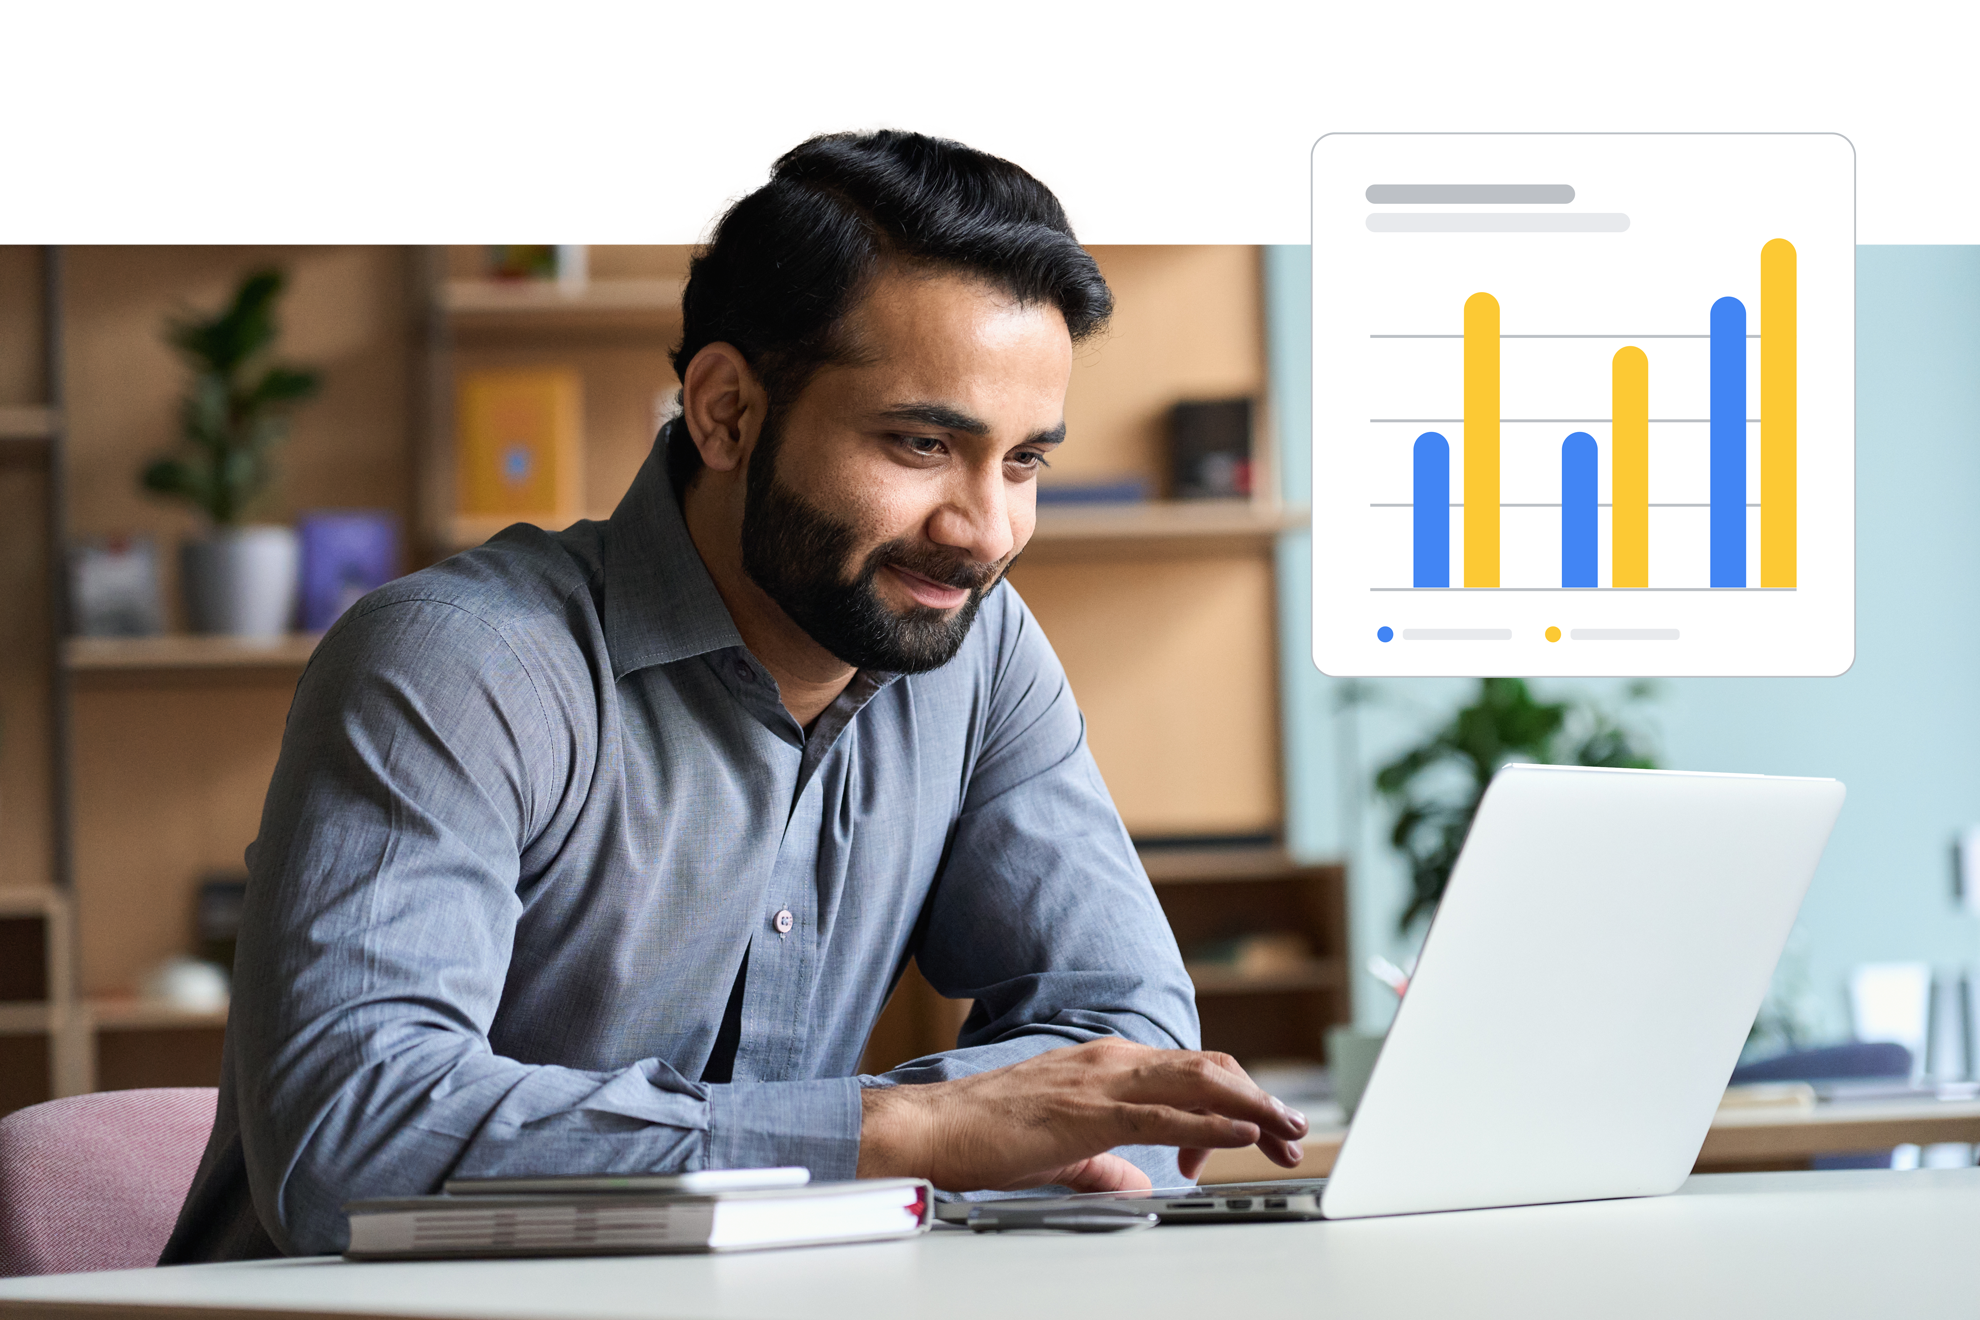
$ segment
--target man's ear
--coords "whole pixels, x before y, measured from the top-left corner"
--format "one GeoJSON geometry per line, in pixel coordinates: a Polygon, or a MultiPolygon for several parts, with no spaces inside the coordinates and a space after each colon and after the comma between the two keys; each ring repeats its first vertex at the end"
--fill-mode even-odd
{"type": "Polygon", "coordinates": [[[751,367],[736,348],[720,341],[701,348],[688,365],[683,382],[683,417],[690,435],[708,468],[725,472],[738,469],[753,448],[767,412],[767,396],[751,367]]]}

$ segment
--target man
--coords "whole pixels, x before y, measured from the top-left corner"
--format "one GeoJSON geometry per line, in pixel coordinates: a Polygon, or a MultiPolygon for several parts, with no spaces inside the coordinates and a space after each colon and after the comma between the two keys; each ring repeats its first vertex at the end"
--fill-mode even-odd
{"type": "Polygon", "coordinates": [[[347,1199],[433,1191],[448,1176],[802,1164],[821,1179],[919,1173],[945,1189],[1114,1188],[1195,1176],[1209,1148],[1257,1144],[1282,1164],[1296,1164],[1305,1121],[1261,1092],[1225,1056],[1200,1054],[1192,991],[1164,919],[1084,744],[1083,724],[1051,649],[1002,576],[1033,530],[1036,473],[1060,441],[1073,344],[1103,326],[1112,298],[1049,191],[1010,163],[915,134],[813,139],[780,160],[770,183],[734,206],[692,268],[676,365],[683,407],[612,518],[551,534],[526,526],[367,597],[325,638],[300,683],[255,845],[218,1122],[165,1261],[341,1250],[347,1199]],[[976,1001],[957,1048],[870,1078],[854,1076],[866,1034],[910,955],[942,993],[976,1001]]]}

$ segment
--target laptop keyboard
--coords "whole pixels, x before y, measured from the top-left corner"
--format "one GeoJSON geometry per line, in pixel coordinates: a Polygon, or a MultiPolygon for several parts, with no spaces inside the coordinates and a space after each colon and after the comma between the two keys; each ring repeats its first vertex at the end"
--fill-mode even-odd
{"type": "Polygon", "coordinates": [[[1278,1196],[1314,1194],[1324,1190],[1327,1179],[1297,1179],[1247,1184],[1207,1184],[1191,1190],[1176,1192],[1175,1196],[1212,1197],[1278,1196]]]}

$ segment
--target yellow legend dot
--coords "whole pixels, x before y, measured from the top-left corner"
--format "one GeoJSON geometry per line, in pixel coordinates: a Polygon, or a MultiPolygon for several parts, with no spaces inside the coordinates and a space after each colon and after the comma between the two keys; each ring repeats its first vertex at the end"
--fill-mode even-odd
{"type": "Polygon", "coordinates": [[[1550,626],[1545,631],[1545,637],[1550,643],[1559,641],[1562,635],[1561,630],[1555,626],[1550,626]]]}

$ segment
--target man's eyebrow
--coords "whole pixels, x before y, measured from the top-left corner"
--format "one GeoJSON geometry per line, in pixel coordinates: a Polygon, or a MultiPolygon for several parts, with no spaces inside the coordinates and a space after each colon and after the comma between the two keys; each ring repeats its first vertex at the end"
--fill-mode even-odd
{"type": "MultiPolygon", "coordinates": [[[[938,403],[916,403],[886,409],[877,414],[883,419],[900,422],[915,422],[934,427],[981,437],[988,435],[991,429],[988,423],[958,409],[938,403]]],[[[1057,427],[1030,435],[1024,443],[1043,445],[1056,445],[1065,441],[1066,427],[1062,421],[1057,427]]]]}
{"type": "Polygon", "coordinates": [[[961,432],[977,436],[988,435],[991,428],[987,422],[954,408],[938,403],[914,403],[883,410],[879,415],[885,419],[906,422],[917,422],[942,429],[961,432]]]}

